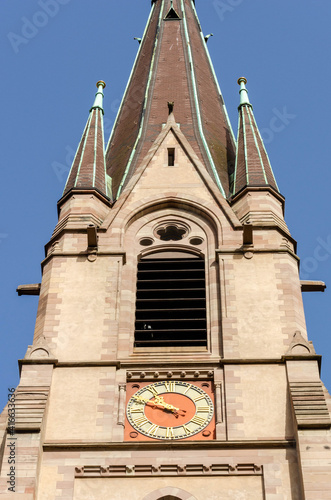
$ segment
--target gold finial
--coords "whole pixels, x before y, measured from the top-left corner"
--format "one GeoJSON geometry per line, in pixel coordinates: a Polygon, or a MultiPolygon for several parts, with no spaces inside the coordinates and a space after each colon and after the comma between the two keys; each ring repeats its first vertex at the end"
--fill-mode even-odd
{"type": "Polygon", "coordinates": [[[104,89],[106,87],[106,83],[103,81],[101,80],[97,82],[96,85],[97,89],[100,85],[102,85],[104,89]]]}

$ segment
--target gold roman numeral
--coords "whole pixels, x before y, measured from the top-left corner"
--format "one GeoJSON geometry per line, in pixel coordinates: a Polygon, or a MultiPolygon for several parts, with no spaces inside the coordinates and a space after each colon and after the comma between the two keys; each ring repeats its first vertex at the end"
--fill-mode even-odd
{"type": "Polygon", "coordinates": [[[170,438],[168,439],[174,438],[174,434],[173,427],[167,427],[166,430],[166,438],[170,438]]]}
{"type": "Polygon", "coordinates": [[[150,386],[149,385],[148,390],[152,392],[154,396],[160,395],[159,394],[154,386],[150,386]]]}
{"type": "Polygon", "coordinates": [[[191,383],[184,392],[185,395],[188,391],[189,391],[192,386],[191,383]]]}
{"type": "Polygon", "coordinates": [[[182,426],[184,431],[186,435],[189,435],[191,432],[187,426],[183,425],[182,426]]]}
{"type": "Polygon", "coordinates": [[[206,419],[204,419],[196,415],[191,419],[191,422],[196,424],[200,426],[202,426],[206,421],[206,419]]]}
{"type": "Polygon", "coordinates": [[[197,408],[197,412],[208,412],[210,411],[210,407],[208,406],[200,406],[198,407],[197,408]]]}
{"type": "Polygon", "coordinates": [[[201,401],[199,400],[205,399],[205,396],[203,395],[201,395],[193,399],[194,402],[201,401]]]}
{"type": "Polygon", "coordinates": [[[155,436],[159,428],[159,426],[154,424],[146,431],[150,434],[150,435],[155,436]]]}
{"type": "Polygon", "coordinates": [[[134,424],[138,426],[139,427],[140,427],[149,422],[149,421],[145,416],[141,416],[143,417],[140,417],[134,420],[134,424]]]}
{"type": "Polygon", "coordinates": [[[171,381],[167,382],[164,382],[165,388],[167,392],[175,392],[175,382],[171,381]]]}
{"type": "Polygon", "coordinates": [[[139,408],[135,408],[130,410],[131,413],[144,413],[144,409],[141,407],[139,408]]]}

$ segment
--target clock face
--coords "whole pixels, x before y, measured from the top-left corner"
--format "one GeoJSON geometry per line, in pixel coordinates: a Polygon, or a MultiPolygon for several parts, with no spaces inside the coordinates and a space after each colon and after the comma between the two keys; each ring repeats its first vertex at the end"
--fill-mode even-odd
{"type": "MultiPolygon", "coordinates": [[[[210,395],[201,387],[192,383],[182,381],[171,380],[142,385],[133,384],[127,405],[127,419],[130,424],[137,432],[129,434],[131,438],[139,434],[151,439],[168,440],[177,440],[186,439],[199,434],[212,437],[209,428],[214,416],[214,407],[210,395]]],[[[211,383],[204,383],[206,387],[210,388],[211,383]]]]}

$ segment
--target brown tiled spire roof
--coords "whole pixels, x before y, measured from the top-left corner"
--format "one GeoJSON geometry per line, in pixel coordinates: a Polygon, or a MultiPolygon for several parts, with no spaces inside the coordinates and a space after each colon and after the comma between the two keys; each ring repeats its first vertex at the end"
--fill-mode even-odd
{"type": "Polygon", "coordinates": [[[152,4],[152,9],[122,103],[109,142],[106,153],[107,172],[112,178],[114,198],[117,198],[122,189],[128,182],[166,123],[168,113],[167,102],[174,102],[177,121],[194,150],[225,197],[230,194],[229,181],[229,174],[233,174],[235,159],[235,141],[220,91],[192,0],[155,0],[152,4]]]}
{"type": "Polygon", "coordinates": [[[270,162],[255,120],[252,106],[249,101],[247,90],[245,85],[248,81],[244,78],[240,78],[238,82],[241,87],[240,92],[239,121],[236,158],[233,192],[234,196],[247,187],[270,187],[279,192],[277,184],[271,167],[270,162]]]}
{"type": "Polygon", "coordinates": [[[63,196],[73,189],[84,190],[94,189],[104,196],[108,197],[108,178],[105,166],[103,119],[103,90],[106,85],[103,81],[98,81],[97,86],[98,90],[96,94],[95,101],[90,111],[89,117],[76,153],[68,178],[64,191],[63,196]]]}

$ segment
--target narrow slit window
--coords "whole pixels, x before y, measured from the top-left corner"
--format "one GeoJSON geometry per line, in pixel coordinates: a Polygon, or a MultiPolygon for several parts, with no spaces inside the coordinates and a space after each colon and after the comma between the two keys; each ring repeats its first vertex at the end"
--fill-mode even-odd
{"type": "Polygon", "coordinates": [[[168,166],[174,166],[175,164],[175,148],[168,148],[168,166]]]}

